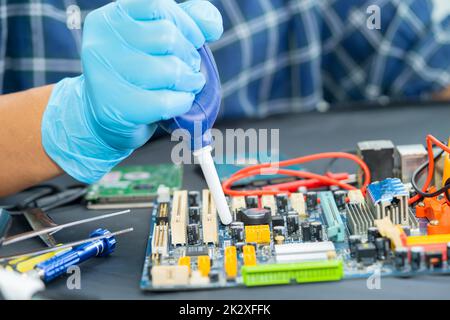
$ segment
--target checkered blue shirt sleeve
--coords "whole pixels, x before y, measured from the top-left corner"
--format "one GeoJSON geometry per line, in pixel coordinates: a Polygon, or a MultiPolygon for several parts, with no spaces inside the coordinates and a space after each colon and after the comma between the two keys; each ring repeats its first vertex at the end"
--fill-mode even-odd
{"type": "MultiPolygon", "coordinates": [[[[433,4],[431,0],[211,0],[223,14],[225,33],[219,41],[211,45],[214,52],[222,79],[224,98],[220,117],[261,117],[278,113],[323,110],[338,102],[378,99],[385,96],[397,98],[415,98],[429,95],[450,85],[450,18],[439,22],[432,19],[433,4]],[[366,10],[373,5],[380,9],[380,29],[369,28],[367,22],[370,15],[366,10]]],[[[13,92],[58,81],[64,77],[79,75],[82,71],[79,59],[81,42],[81,30],[68,28],[68,7],[75,5],[81,9],[81,19],[90,11],[109,2],[108,0],[0,0],[0,87],[3,93],[13,92]]]]}

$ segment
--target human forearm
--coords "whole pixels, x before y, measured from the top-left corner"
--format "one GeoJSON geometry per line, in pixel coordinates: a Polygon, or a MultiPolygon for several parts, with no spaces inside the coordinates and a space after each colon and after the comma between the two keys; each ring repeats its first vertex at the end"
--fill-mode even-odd
{"type": "Polygon", "coordinates": [[[4,196],[18,191],[61,174],[62,170],[48,157],[42,146],[41,139],[41,122],[42,116],[50,96],[53,86],[47,86],[16,93],[0,96],[0,196],[4,196]]]}

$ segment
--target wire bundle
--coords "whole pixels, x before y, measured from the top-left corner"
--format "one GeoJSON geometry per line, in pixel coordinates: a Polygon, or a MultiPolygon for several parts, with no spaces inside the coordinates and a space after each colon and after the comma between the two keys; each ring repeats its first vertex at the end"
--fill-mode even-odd
{"type": "Polygon", "coordinates": [[[305,163],[325,159],[345,159],[353,161],[360,166],[364,174],[364,181],[361,189],[364,193],[366,188],[370,183],[370,171],[366,163],[357,156],[353,154],[342,152],[327,152],[325,153],[314,154],[273,163],[266,163],[250,166],[240,170],[233,174],[230,178],[223,182],[222,186],[225,194],[232,196],[250,196],[273,195],[280,192],[276,190],[234,190],[231,188],[234,182],[246,178],[257,175],[279,174],[309,179],[316,179],[327,185],[334,185],[347,190],[353,190],[357,188],[345,182],[322,175],[309,172],[286,169],[279,169],[282,167],[305,163]]]}

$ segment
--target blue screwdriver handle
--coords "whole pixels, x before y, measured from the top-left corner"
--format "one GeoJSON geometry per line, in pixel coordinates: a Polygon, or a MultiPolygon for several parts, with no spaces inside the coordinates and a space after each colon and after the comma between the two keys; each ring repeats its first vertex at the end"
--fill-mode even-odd
{"type": "Polygon", "coordinates": [[[213,126],[217,118],[220,107],[222,95],[220,79],[217,67],[212,53],[206,44],[198,50],[201,57],[201,64],[200,71],[204,74],[206,81],[205,85],[201,92],[196,95],[194,102],[190,110],[186,113],[182,115],[165,121],[161,121],[159,125],[170,134],[177,129],[184,129],[190,134],[191,140],[191,149],[195,151],[211,144],[212,140],[210,130],[213,126]]]}
{"type": "MultiPolygon", "coordinates": [[[[100,240],[96,240],[79,246],[71,250],[55,256],[36,265],[42,278],[45,282],[49,282],[58,277],[66,273],[69,266],[77,265],[93,257],[100,256],[104,256],[108,255],[114,251],[116,244],[116,240],[114,236],[111,236],[100,240]]],[[[105,229],[96,229],[89,237],[97,237],[111,232],[105,229]]]]}

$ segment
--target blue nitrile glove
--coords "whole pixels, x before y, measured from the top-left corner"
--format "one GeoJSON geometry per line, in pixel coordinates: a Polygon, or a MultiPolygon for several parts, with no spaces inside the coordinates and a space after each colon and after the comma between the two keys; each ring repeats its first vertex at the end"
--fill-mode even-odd
{"type": "Polygon", "coordinates": [[[91,12],[84,23],[82,54],[83,75],[75,78],[66,78],[55,85],[42,120],[42,143],[48,155],[66,172],[79,181],[91,183],[99,179],[151,137],[156,128],[156,122],[180,115],[188,111],[192,105],[195,95],[204,87],[205,79],[200,72],[200,57],[197,51],[205,42],[217,40],[223,32],[221,15],[215,7],[207,1],[196,0],[178,4],[171,0],[119,0],[91,12]]]}

